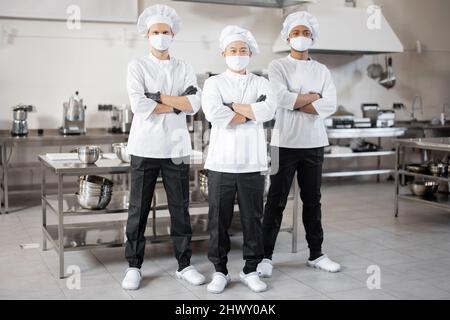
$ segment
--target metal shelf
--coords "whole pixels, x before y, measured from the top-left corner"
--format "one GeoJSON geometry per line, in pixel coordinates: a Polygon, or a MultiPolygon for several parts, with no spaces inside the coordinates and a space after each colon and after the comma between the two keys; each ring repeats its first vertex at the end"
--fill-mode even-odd
{"type": "Polygon", "coordinates": [[[447,194],[440,193],[436,193],[434,196],[430,197],[423,197],[410,194],[399,194],[399,198],[404,200],[408,200],[425,204],[442,209],[444,209],[450,211],[450,196],[447,194]]]}
{"type": "MultiPolygon", "coordinates": [[[[125,233],[126,221],[109,221],[105,222],[94,222],[90,223],[64,224],[64,251],[70,251],[87,250],[105,247],[121,247],[125,245],[126,238],[125,233]]],[[[156,235],[152,228],[153,221],[149,217],[145,234],[148,243],[156,243],[170,241],[170,217],[159,217],[155,220],[156,224],[156,235]]],[[[208,214],[200,214],[198,215],[191,215],[191,219],[196,221],[192,225],[193,241],[205,240],[209,239],[209,233],[207,228],[208,214]]],[[[58,241],[58,225],[50,225],[43,227],[44,234],[51,242],[59,252],[58,241]]],[[[229,232],[230,236],[233,236],[242,234],[240,216],[235,212],[229,232]]],[[[292,227],[283,226],[279,231],[292,232],[292,227]]]]}
{"type": "MultiPolygon", "coordinates": [[[[15,162],[16,163],[11,163],[7,165],[7,168],[10,170],[27,169],[27,168],[30,169],[38,168],[40,167],[40,163],[38,162],[25,162],[21,163],[15,162]]],[[[1,163],[0,165],[0,169],[4,167],[1,163]]]]}
{"type": "Polygon", "coordinates": [[[365,157],[384,156],[395,155],[395,151],[383,150],[382,151],[366,152],[355,152],[351,153],[335,154],[325,154],[324,158],[346,158],[361,157],[365,157]]]}
{"type": "Polygon", "coordinates": [[[390,128],[357,128],[341,129],[337,129],[327,128],[327,134],[329,139],[341,139],[364,138],[377,138],[396,137],[404,135],[406,128],[392,127],[390,128]]]}
{"type": "Polygon", "coordinates": [[[395,172],[395,170],[393,169],[369,169],[367,170],[358,170],[356,171],[348,170],[343,171],[325,172],[321,175],[328,178],[331,177],[346,177],[361,176],[372,175],[391,174],[395,172]]]}
{"type": "MultiPolygon", "coordinates": [[[[108,205],[106,209],[100,210],[95,210],[85,209],[80,206],[78,202],[77,196],[74,194],[63,194],[63,216],[91,215],[108,214],[115,213],[125,212],[129,209],[126,204],[128,201],[128,191],[114,191],[112,197],[111,201],[108,205]]],[[[41,198],[55,214],[58,215],[57,203],[58,203],[58,195],[48,195],[41,198]]]]}
{"type": "Polygon", "coordinates": [[[414,173],[406,170],[400,170],[398,172],[400,175],[404,175],[409,176],[418,177],[426,179],[439,181],[446,182],[450,182],[450,177],[440,176],[436,176],[425,174],[414,173]]]}

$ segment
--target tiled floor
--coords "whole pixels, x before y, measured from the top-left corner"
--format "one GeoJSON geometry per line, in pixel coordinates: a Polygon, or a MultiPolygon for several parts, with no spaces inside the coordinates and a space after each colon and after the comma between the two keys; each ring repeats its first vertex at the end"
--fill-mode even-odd
{"type": "MultiPolygon", "coordinates": [[[[286,233],[280,234],[274,258],[275,268],[273,278],[268,279],[269,291],[259,294],[253,293],[237,280],[242,263],[241,249],[242,237],[233,237],[229,268],[234,281],[221,296],[207,293],[205,286],[192,287],[176,279],[174,275],[176,264],[170,244],[160,244],[148,246],[143,272],[144,278],[141,290],[129,292],[122,290],[120,284],[126,265],[123,256],[123,248],[105,249],[66,253],[66,265],[78,265],[81,269],[81,289],[68,289],[67,280],[59,280],[56,253],[52,250],[43,252],[39,249],[21,249],[19,245],[25,243],[41,243],[40,221],[41,217],[40,206],[32,199],[33,207],[0,216],[0,299],[230,299],[450,299],[450,213],[418,204],[400,203],[400,218],[393,217],[393,183],[326,183],[323,189],[323,221],[325,233],[324,251],[343,266],[342,273],[332,274],[307,268],[305,262],[308,255],[302,225],[298,243],[299,249],[297,253],[290,253],[291,237],[286,233]],[[369,290],[367,284],[369,276],[367,267],[377,265],[381,273],[381,288],[369,290]]],[[[209,278],[214,269],[206,257],[207,241],[193,243],[193,263],[209,278]]],[[[286,222],[290,219],[290,206],[286,212],[286,222]]],[[[24,203],[26,199],[16,199],[16,203],[24,203]]]]}

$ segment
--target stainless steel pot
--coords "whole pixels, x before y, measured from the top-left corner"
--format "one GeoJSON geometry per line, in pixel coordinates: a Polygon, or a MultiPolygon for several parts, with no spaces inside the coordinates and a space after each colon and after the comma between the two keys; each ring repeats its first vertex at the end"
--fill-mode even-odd
{"type": "Polygon", "coordinates": [[[438,189],[439,185],[440,184],[434,181],[417,181],[410,184],[410,186],[411,191],[414,195],[421,196],[430,196],[434,194],[438,189]]]}
{"type": "Polygon", "coordinates": [[[447,166],[445,164],[441,163],[434,164],[436,163],[430,163],[428,168],[429,168],[430,173],[434,176],[442,176],[445,172],[447,166]]]}
{"type": "Polygon", "coordinates": [[[131,157],[127,152],[127,143],[113,143],[112,146],[117,157],[123,162],[130,163],[131,161],[131,157]]]}

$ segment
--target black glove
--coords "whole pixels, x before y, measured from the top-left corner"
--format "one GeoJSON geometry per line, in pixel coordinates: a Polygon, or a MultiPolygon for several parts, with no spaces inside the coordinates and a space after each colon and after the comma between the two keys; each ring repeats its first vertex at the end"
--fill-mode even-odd
{"type": "Polygon", "coordinates": [[[233,111],[234,111],[232,106],[233,104],[233,102],[229,102],[231,103],[223,103],[223,105],[229,108],[233,111]]]}
{"type": "Polygon", "coordinates": [[[181,95],[182,96],[193,95],[197,93],[198,89],[192,85],[187,88],[186,89],[181,95]]]}
{"type": "Polygon", "coordinates": [[[161,104],[162,103],[161,100],[161,92],[159,91],[155,93],[150,93],[146,92],[145,95],[146,97],[155,101],[156,102],[161,104]]]}
{"type": "MultiPolygon", "coordinates": [[[[265,101],[266,99],[266,95],[260,95],[258,99],[257,98],[256,103],[265,101]]],[[[251,121],[253,120],[246,117],[246,122],[251,121]]]]}
{"type": "Polygon", "coordinates": [[[266,95],[261,95],[256,101],[256,103],[265,101],[266,99],[266,95]]]}
{"type": "MultiPolygon", "coordinates": [[[[198,90],[197,88],[191,85],[181,94],[181,96],[185,96],[192,95],[196,94],[198,90]]],[[[178,108],[173,108],[173,112],[178,115],[180,112],[181,114],[181,110],[177,109],[178,108]]]]}

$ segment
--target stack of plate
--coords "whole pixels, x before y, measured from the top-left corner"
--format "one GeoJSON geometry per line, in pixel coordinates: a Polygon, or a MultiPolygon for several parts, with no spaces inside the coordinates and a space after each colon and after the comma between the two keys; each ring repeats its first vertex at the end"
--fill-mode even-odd
{"type": "Polygon", "coordinates": [[[79,176],[79,191],[77,195],[80,206],[87,209],[104,209],[109,203],[111,201],[112,193],[113,182],[110,180],[100,176],[91,175],[79,176]]]}

